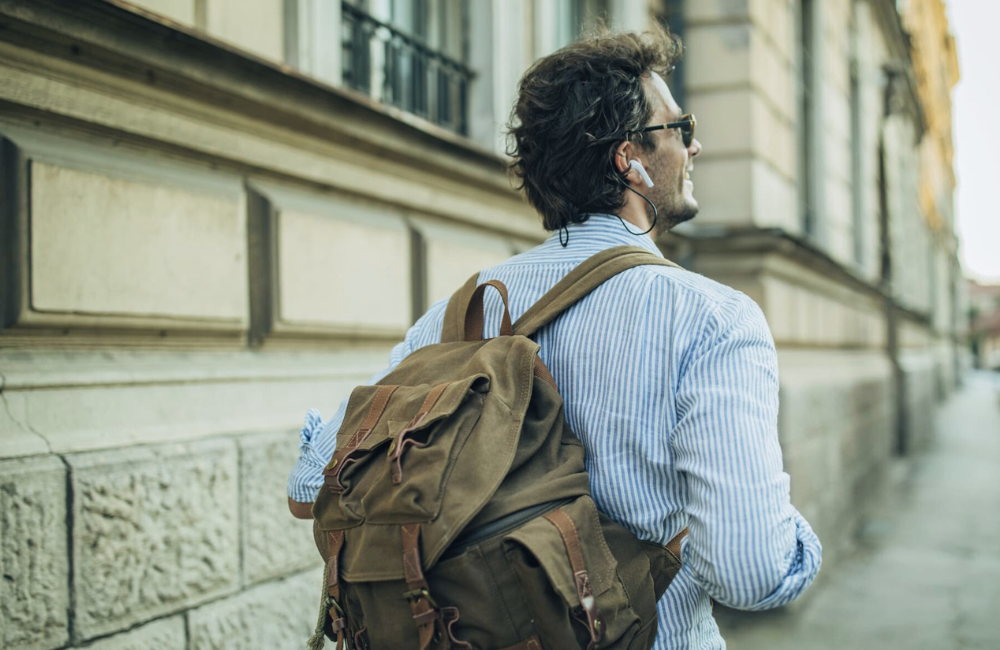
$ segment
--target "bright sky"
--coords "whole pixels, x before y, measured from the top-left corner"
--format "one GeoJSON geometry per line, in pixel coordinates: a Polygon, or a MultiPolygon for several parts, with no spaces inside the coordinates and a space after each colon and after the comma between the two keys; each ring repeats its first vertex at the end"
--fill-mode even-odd
{"type": "Polygon", "coordinates": [[[955,162],[958,181],[956,208],[956,219],[960,242],[960,256],[967,275],[981,281],[1000,283],[1000,160],[1000,74],[996,65],[1000,57],[1000,39],[996,28],[1000,25],[1000,0],[946,0],[952,32],[956,38],[961,78],[953,95],[954,106],[955,162]]]}

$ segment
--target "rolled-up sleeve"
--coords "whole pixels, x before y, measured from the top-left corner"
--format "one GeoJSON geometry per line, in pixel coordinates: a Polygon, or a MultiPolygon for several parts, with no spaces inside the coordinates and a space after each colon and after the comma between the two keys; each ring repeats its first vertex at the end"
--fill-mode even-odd
{"type": "Polygon", "coordinates": [[[783,470],[777,429],[778,387],[777,352],[763,314],[755,303],[743,294],[736,294],[720,304],[707,326],[680,379],[677,395],[678,423],[671,435],[671,447],[688,495],[689,536],[682,555],[695,578],[715,601],[737,609],[758,610],[781,606],[798,597],[813,581],[821,564],[821,544],[809,525],[790,503],[790,478],[783,470]]]}

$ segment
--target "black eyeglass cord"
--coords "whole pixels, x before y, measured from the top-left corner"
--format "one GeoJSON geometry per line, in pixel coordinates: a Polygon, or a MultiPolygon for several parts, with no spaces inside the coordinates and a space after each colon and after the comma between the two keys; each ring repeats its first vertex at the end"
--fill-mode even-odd
{"type": "Polygon", "coordinates": [[[617,215],[623,226],[628,233],[634,236],[644,236],[651,232],[656,226],[658,218],[658,212],[654,203],[641,193],[637,191],[624,181],[620,176],[616,174],[617,180],[627,189],[639,196],[649,204],[653,211],[654,215],[653,221],[650,227],[645,231],[637,233],[632,231],[621,217],[617,215]]]}
{"type": "MultiPolygon", "coordinates": [[[[651,226],[646,231],[640,232],[633,232],[628,226],[624,219],[619,215],[615,215],[629,234],[635,236],[644,236],[650,233],[656,226],[658,219],[658,212],[654,203],[644,195],[633,188],[620,177],[616,173],[615,177],[626,189],[631,191],[646,201],[653,210],[654,216],[651,226]]],[[[568,246],[569,238],[569,231],[567,226],[564,224],[559,227],[559,240],[562,247],[564,248],[568,246]]]]}

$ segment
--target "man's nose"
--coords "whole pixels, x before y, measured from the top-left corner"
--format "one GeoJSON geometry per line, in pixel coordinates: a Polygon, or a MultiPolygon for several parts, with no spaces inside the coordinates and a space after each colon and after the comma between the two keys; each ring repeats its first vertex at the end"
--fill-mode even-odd
{"type": "Polygon", "coordinates": [[[688,149],[689,155],[692,158],[696,156],[701,152],[702,148],[700,143],[697,139],[693,139],[688,149]]]}

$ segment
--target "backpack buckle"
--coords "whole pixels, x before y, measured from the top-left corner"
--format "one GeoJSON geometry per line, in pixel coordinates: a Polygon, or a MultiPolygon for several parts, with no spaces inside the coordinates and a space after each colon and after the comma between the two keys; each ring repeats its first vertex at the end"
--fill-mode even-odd
{"type": "Polygon", "coordinates": [[[332,460],[329,467],[322,472],[325,477],[324,482],[331,492],[338,494],[343,493],[346,489],[340,479],[342,473],[349,465],[358,461],[358,457],[362,455],[365,451],[355,448],[350,450],[345,454],[338,456],[336,453],[332,460]]]}
{"type": "Polygon", "coordinates": [[[403,596],[411,603],[424,599],[430,604],[432,608],[437,609],[438,605],[430,594],[427,588],[420,588],[404,592],[403,596]]]}

